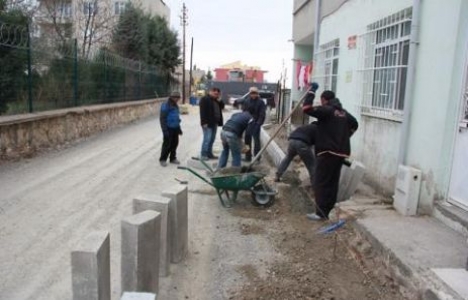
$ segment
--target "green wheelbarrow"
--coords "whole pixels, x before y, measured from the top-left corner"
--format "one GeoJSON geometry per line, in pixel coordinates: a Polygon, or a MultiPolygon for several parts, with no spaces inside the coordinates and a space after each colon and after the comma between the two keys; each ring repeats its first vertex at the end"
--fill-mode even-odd
{"type": "Polygon", "coordinates": [[[222,175],[218,175],[202,161],[203,165],[213,174],[206,178],[192,168],[181,166],[177,167],[180,169],[186,170],[193,174],[201,180],[215,188],[221,203],[225,207],[231,207],[233,202],[236,202],[239,191],[251,191],[252,202],[255,206],[266,207],[271,206],[274,202],[277,192],[268,186],[265,180],[266,174],[259,172],[252,172],[232,174],[222,175]]]}

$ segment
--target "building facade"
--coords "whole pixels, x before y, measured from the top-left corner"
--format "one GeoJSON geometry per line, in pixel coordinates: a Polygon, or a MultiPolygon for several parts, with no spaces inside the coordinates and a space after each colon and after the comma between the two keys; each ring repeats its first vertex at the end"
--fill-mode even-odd
{"type": "MultiPolygon", "coordinates": [[[[423,174],[417,211],[421,214],[430,214],[439,200],[468,211],[468,185],[465,181],[468,175],[468,2],[463,0],[453,0],[446,2],[435,0],[416,1],[408,0],[383,1],[373,0],[322,1],[319,31],[319,43],[314,50],[315,25],[306,26],[301,23],[306,17],[314,20],[316,1],[299,0],[295,2],[294,23],[295,60],[309,62],[313,60],[312,79],[320,83],[322,89],[333,89],[346,108],[359,119],[360,128],[352,139],[353,156],[367,166],[367,180],[385,194],[392,195],[395,188],[398,165],[405,165],[421,170],[423,174]]],[[[300,95],[296,79],[293,85],[296,100],[300,95]]]]}
{"type": "Polygon", "coordinates": [[[255,66],[248,66],[243,64],[239,61],[221,66],[213,71],[215,72],[214,80],[222,82],[226,81],[249,82],[257,83],[261,83],[265,82],[264,75],[267,71],[263,70],[259,67],[255,66]]]}

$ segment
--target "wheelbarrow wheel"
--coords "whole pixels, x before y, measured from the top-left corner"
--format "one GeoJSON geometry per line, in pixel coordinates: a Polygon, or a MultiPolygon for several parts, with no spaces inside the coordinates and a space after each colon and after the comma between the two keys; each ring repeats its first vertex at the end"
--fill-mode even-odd
{"type": "Polygon", "coordinates": [[[268,193],[262,193],[263,190],[264,192],[264,187],[261,185],[257,185],[259,186],[255,186],[251,192],[252,202],[253,205],[255,206],[267,208],[274,204],[275,199],[275,195],[272,195],[268,193]]]}

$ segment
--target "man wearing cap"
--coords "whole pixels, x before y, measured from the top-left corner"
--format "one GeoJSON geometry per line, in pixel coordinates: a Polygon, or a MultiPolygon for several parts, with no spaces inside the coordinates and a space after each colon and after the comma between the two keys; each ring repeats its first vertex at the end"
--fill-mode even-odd
{"type": "Polygon", "coordinates": [[[201,153],[201,159],[205,160],[218,158],[213,153],[213,146],[216,136],[217,131],[217,127],[223,125],[223,118],[222,111],[224,108],[224,104],[220,98],[220,89],[215,87],[210,89],[209,94],[201,99],[199,104],[200,114],[200,119],[203,132],[203,139],[201,153]]]}
{"type": "Polygon", "coordinates": [[[180,100],[181,96],[180,92],[175,91],[170,94],[169,99],[161,105],[160,114],[160,121],[161,127],[163,134],[163,141],[160,159],[161,166],[166,167],[168,158],[170,159],[170,163],[175,164],[181,164],[177,159],[176,152],[178,146],[179,140],[179,135],[182,135],[182,131],[180,125],[181,122],[179,108],[177,102],[180,100]]]}
{"type": "Polygon", "coordinates": [[[249,90],[249,97],[245,101],[242,108],[243,111],[248,111],[252,116],[253,120],[246,131],[245,136],[245,144],[250,148],[246,154],[245,161],[250,162],[252,159],[252,138],[254,141],[254,155],[258,154],[261,148],[260,139],[260,135],[261,127],[265,121],[266,111],[266,106],[263,100],[259,96],[257,87],[251,87],[249,90]]]}

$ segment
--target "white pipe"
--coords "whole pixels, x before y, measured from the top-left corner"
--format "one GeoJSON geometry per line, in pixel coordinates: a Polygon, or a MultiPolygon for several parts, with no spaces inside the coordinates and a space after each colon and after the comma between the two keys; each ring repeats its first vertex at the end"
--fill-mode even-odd
{"type": "Polygon", "coordinates": [[[321,16],[321,0],[315,0],[315,23],[314,42],[314,49],[313,58],[315,63],[315,59],[316,55],[319,51],[319,40],[320,36],[321,16]]]}
{"type": "Polygon", "coordinates": [[[408,150],[408,145],[410,133],[410,126],[413,102],[414,102],[414,89],[417,53],[419,42],[420,19],[421,9],[421,0],[413,0],[410,43],[408,63],[407,74],[406,87],[404,103],[404,111],[399,148],[398,161],[398,165],[405,164],[408,150]]]}

